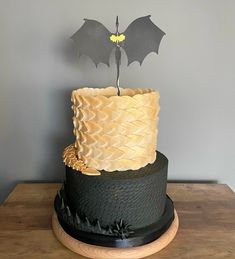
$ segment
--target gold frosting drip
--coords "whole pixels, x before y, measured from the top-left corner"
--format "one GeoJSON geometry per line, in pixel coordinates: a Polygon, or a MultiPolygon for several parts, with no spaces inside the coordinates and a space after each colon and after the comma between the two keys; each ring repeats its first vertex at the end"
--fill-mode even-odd
{"type": "Polygon", "coordinates": [[[84,174],[89,175],[99,175],[102,174],[98,171],[96,169],[87,167],[82,160],[77,158],[76,154],[76,150],[74,144],[72,144],[65,148],[65,149],[63,153],[63,161],[67,166],[79,171],[84,174]]]}
{"type": "Polygon", "coordinates": [[[89,167],[99,170],[113,171],[118,170],[136,170],[146,165],[155,161],[156,157],[156,150],[158,113],[160,109],[159,104],[159,93],[151,89],[126,89],[120,88],[121,92],[120,96],[116,96],[116,88],[111,87],[105,88],[84,88],[76,90],[72,92],[74,133],[76,137],[75,145],[77,164],[82,162],[89,167]]]}

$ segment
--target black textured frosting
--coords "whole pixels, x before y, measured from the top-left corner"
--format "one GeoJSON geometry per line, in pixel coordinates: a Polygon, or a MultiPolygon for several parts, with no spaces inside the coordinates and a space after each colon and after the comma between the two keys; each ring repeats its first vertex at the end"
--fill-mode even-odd
{"type": "Polygon", "coordinates": [[[102,226],[110,225],[121,220],[122,219],[130,225],[131,225],[133,229],[143,227],[151,224],[157,221],[162,214],[165,206],[166,194],[167,172],[168,161],[166,157],[158,151],[157,153],[157,158],[155,162],[137,170],[120,171],[109,173],[110,172],[101,171],[101,176],[88,176],[80,173],[72,168],[66,167],[66,193],[69,207],[73,213],[78,213],[82,217],[86,217],[93,221],[99,219],[102,226]]]}
{"type": "Polygon", "coordinates": [[[115,222],[114,221],[112,225],[104,226],[101,225],[99,219],[92,221],[87,217],[82,217],[76,212],[75,214],[71,212],[68,202],[65,190],[65,183],[57,193],[54,204],[57,214],[59,221],[63,227],[65,227],[69,233],[78,232],[80,236],[82,232],[86,232],[104,235],[108,236],[117,237],[123,239],[127,238],[133,231],[127,223],[122,219],[119,221],[115,222]]]}
{"type": "Polygon", "coordinates": [[[134,246],[146,243],[159,236],[169,227],[174,217],[173,204],[166,195],[167,174],[168,160],[163,154],[157,151],[157,158],[155,162],[137,170],[117,171],[111,172],[101,171],[101,176],[91,176],[85,175],[78,171],[66,166],[66,180],[63,187],[58,193],[55,199],[55,208],[60,223],[67,233],[78,239],[88,243],[110,246],[118,246],[123,247],[134,246]]]}

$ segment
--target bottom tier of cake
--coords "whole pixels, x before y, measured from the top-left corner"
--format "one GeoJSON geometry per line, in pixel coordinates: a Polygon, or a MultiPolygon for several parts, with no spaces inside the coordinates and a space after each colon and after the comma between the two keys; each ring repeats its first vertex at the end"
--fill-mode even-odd
{"type": "Polygon", "coordinates": [[[174,219],[174,207],[172,202],[166,194],[167,175],[168,159],[161,153],[157,151],[157,158],[155,162],[137,170],[108,172],[102,171],[100,176],[91,176],[85,175],[66,166],[66,180],[62,188],[58,193],[55,199],[55,210],[60,224],[67,233],[74,238],[89,244],[110,247],[134,247],[149,243],[161,236],[169,227],[174,219]]]}

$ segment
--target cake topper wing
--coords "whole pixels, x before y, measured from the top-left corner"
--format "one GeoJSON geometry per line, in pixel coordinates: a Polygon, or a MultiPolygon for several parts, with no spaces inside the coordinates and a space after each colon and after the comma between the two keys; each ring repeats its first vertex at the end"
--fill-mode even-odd
{"type": "Polygon", "coordinates": [[[151,15],[142,17],[138,18],[131,23],[128,27],[123,34],[125,35],[125,40],[122,47],[125,51],[128,59],[128,65],[137,60],[141,65],[144,59],[149,53],[154,52],[158,53],[159,46],[163,36],[166,34],[150,20],[151,15]]]}
{"type": "Polygon", "coordinates": [[[84,19],[85,21],[81,28],[71,37],[77,45],[79,53],[79,56],[84,55],[86,55],[90,57],[97,67],[98,63],[103,63],[109,66],[109,58],[112,50],[115,46],[113,42],[110,39],[111,34],[107,28],[99,22],[94,20],[86,19],[84,19]]]}

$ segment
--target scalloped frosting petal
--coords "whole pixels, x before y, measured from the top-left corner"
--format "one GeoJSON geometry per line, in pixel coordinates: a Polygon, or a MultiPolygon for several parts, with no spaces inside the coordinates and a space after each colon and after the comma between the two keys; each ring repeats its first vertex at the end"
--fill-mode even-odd
{"type": "Polygon", "coordinates": [[[66,166],[73,168],[75,170],[79,171],[83,174],[89,175],[92,176],[97,176],[102,174],[97,170],[94,168],[87,167],[83,160],[77,158],[76,153],[76,149],[74,144],[72,144],[65,148],[65,149],[63,153],[63,162],[64,162],[66,166]]]}

